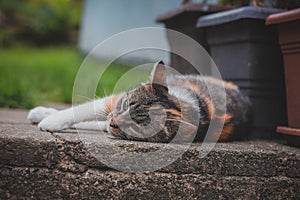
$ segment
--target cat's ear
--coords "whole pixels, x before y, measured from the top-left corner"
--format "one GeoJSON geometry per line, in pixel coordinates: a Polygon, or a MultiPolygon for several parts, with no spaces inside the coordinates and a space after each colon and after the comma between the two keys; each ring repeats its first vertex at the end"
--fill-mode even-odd
{"type": "Polygon", "coordinates": [[[156,63],[155,62],[154,68],[151,74],[151,76],[150,83],[156,85],[160,85],[166,87],[167,87],[166,80],[166,68],[163,62],[164,61],[160,61],[156,63]]]}

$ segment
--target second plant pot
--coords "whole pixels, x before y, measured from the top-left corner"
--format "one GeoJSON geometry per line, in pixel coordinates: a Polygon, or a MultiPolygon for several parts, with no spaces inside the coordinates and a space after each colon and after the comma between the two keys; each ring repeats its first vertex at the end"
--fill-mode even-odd
{"type": "Polygon", "coordinates": [[[209,15],[202,17],[198,20],[197,27],[204,28],[211,55],[224,79],[236,83],[240,88],[243,93],[249,96],[253,107],[253,127],[252,136],[266,138],[274,136],[277,124],[286,122],[286,105],[284,93],[285,88],[284,84],[283,61],[279,46],[277,40],[277,32],[275,27],[265,26],[265,20],[269,14],[281,12],[281,10],[268,8],[252,7],[249,6],[209,15]]]}
{"type": "Polygon", "coordinates": [[[291,144],[300,147],[300,88],[299,90],[300,82],[300,9],[296,9],[288,11],[269,16],[266,22],[267,24],[271,25],[275,24],[278,28],[279,37],[279,41],[284,58],[285,81],[286,85],[287,110],[288,112],[288,126],[281,126],[277,128],[277,131],[284,134],[289,144],[291,144]]]}

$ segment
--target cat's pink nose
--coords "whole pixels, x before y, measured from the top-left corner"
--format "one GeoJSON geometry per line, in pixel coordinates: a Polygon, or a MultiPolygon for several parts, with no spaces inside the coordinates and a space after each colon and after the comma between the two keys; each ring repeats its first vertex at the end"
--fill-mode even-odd
{"type": "Polygon", "coordinates": [[[109,122],[110,127],[114,128],[118,128],[118,126],[116,122],[112,117],[111,119],[110,117],[109,122]]]}

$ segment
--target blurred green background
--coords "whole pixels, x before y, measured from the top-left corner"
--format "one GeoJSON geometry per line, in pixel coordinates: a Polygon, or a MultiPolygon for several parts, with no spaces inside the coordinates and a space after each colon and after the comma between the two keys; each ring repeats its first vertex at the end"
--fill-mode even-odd
{"type": "Polygon", "coordinates": [[[67,44],[76,42],[80,20],[82,7],[82,0],[0,0],[0,43],[2,47],[8,47],[20,41],[36,45],[59,44],[67,44]]]}
{"type": "MultiPolygon", "coordinates": [[[[19,108],[31,108],[35,106],[49,102],[71,103],[73,85],[76,74],[84,58],[77,48],[77,41],[83,1],[79,0],[0,0],[0,107],[19,108]]],[[[114,64],[106,70],[106,74],[101,80],[101,86],[97,92],[97,96],[102,96],[106,93],[110,94],[115,83],[130,67],[118,64],[114,64]]]]}
{"type": "MultiPolygon", "coordinates": [[[[74,81],[78,70],[86,55],[81,54],[78,47],[78,37],[84,0],[0,0],[0,107],[17,108],[31,108],[38,105],[44,105],[50,102],[71,103],[74,81]]],[[[101,78],[95,95],[101,97],[112,92],[116,83],[132,67],[119,64],[115,62],[109,66],[101,78]]],[[[144,72],[137,75],[129,75],[135,79],[132,79],[121,85],[128,88],[138,81],[147,79],[144,72]]],[[[293,0],[283,1],[275,0],[272,2],[283,3],[277,5],[278,7],[289,8],[289,6],[299,6],[299,1],[293,0]]],[[[229,3],[236,6],[247,4],[248,0],[244,1],[228,0],[210,0],[212,1],[225,4],[229,3]]],[[[99,64],[101,68],[101,60],[99,64]]]]}

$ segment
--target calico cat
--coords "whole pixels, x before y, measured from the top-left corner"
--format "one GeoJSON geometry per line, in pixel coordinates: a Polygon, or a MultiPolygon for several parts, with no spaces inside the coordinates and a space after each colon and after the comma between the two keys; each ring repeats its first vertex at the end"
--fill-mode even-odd
{"type": "Polygon", "coordinates": [[[251,115],[249,99],[240,92],[237,86],[232,83],[210,77],[195,75],[180,75],[166,76],[166,68],[163,62],[161,61],[154,66],[149,83],[139,85],[127,92],[112,95],[64,110],[59,111],[51,108],[39,107],[32,109],[28,115],[28,119],[34,123],[38,123],[38,127],[43,131],[48,131],[52,132],[74,127],[80,129],[95,129],[105,131],[118,138],[132,140],[156,142],[170,142],[180,130],[179,140],[184,142],[194,138],[197,142],[203,140],[211,121],[224,121],[223,129],[214,131],[219,132],[217,141],[224,142],[244,138],[250,127],[251,115]],[[226,98],[226,112],[222,114],[220,105],[224,99],[220,98],[220,92],[223,87],[225,88],[226,98]],[[211,85],[216,95],[210,97],[207,84],[211,85]]]}

